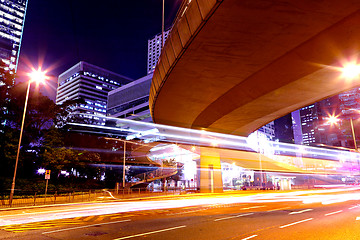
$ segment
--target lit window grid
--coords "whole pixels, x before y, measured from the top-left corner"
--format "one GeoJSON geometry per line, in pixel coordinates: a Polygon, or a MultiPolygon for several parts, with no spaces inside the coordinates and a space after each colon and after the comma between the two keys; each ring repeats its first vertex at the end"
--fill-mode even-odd
{"type": "MultiPolygon", "coordinates": [[[[149,39],[148,42],[148,56],[147,69],[148,74],[152,73],[155,69],[155,67],[160,56],[161,52],[161,48],[162,48],[161,44],[162,34],[157,34],[153,39],[149,39]]],[[[163,33],[165,42],[169,34],[170,30],[169,30],[163,33]]]]}

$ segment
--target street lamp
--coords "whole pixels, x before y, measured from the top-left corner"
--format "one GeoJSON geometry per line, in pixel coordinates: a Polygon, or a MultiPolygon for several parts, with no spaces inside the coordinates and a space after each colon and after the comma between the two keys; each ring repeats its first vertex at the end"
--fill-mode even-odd
{"type": "MultiPolygon", "coordinates": [[[[358,150],[356,140],[355,132],[354,128],[353,121],[352,117],[350,117],[350,123],[352,135],[354,143],[354,148],[357,153],[358,150]]],[[[331,125],[336,124],[341,120],[336,116],[333,115],[329,116],[329,117],[327,122],[331,124],[331,125]]]]}
{"type": "Polygon", "coordinates": [[[45,81],[46,77],[45,72],[42,72],[40,68],[37,70],[35,70],[27,75],[31,78],[28,81],[26,96],[23,114],[21,126],[20,134],[17,151],[15,166],[14,171],[13,179],[11,187],[10,197],[9,200],[10,206],[12,206],[12,202],[14,193],[16,176],[18,163],[22,138],[24,125],[25,118],[28,100],[29,95],[30,85],[32,82],[36,82],[38,84],[45,81]]]}
{"type": "Polygon", "coordinates": [[[359,65],[355,63],[347,63],[349,64],[345,64],[341,70],[342,74],[342,78],[343,77],[347,79],[353,79],[359,77],[360,73],[360,65],[359,65]]]}

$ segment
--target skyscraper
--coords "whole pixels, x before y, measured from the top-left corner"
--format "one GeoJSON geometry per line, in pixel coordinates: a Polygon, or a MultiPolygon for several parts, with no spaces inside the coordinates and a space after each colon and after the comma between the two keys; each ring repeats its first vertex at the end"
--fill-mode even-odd
{"type": "Polygon", "coordinates": [[[81,99],[85,100],[85,102],[72,111],[75,113],[86,113],[81,117],[87,118],[92,124],[103,125],[105,124],[105,120],[96,116],[106,116],[107,102],[107,96],[108,92],[132,81],[132,79],[91,64],[81,61],[63,73],[58,78],[58,84],[56,100],[56,104],[61,104],[68,100],[81,99]]]}
{"type": "Polygon", "coordinates": [[[149,108],[149,94],[152,77],[154,75],[150,74],[123,86],[109,92],[108,94],[108,98],[107,115],[112,117],[123,118],[148,122],[152,121],[149,108]]]}
{"type": "MultiPolygon", "coordinates": [[[[151,39],[148,40],[148,55],[147,70],[147,74],[150,74],[154,72],[154,71],[160,55],[162,47],[162,33],[159,33],[151,39]]],[[[170,31],[171,30],[168,30],[164,32],[164,41],[166,40],[170,31]]]]}
{"type": "Polygon", "coordinates": [[[8,70],[12,72],[16,72],[21,43],[24,25],[27,6],[27,0],[1,0],[0,3],[0,58],[4,61],[6,65],[5,70],[8,70]]]}
{"type": "Polygon", "coordinates": [[[310,105],[302,108],[296,111],[292,112],[293,131],[294,139],[295,144],[312,145],[316,145],[323,144],[333,146],[341,146],[341,138],[340,133],[336,127],[331,125],[328,121],[329,115],[338,115],[340,111],[339,104],[339,96],[335,94],[335,96],[328,98],[310,105]]]}

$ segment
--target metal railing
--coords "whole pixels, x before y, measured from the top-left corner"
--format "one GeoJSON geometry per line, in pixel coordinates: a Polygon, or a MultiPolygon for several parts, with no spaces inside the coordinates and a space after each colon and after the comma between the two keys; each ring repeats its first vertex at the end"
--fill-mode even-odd
{"type": "Polygon", "coordinates": [[[161,179],[172,176],[176,174],[177,174],[178,170],[176,166],[172,167],[171,166],[169,167],[162,167],[155,170],[139,174],[136,175],[132,178],[136,181],[132,182],[131,182],[130,186],[134,186],[134,185],[146,182],[150,182],[159,179],[161,179]]]}
{"type": "Polygon", "coordinates": [[[9,192],[0,193],[0,208],[11,208],[24,207],[39,206],[59,204],[82,202],[114,200],[118,200],[142,197],[152,197],[168,195],[179,195],[189,193],[193,193],[198,192],[197,188],[168,187],[164,189],[127,188],[123,189],[113,189],[91,190],[79,192],[65,192],[57,193],[59,192],[47,193],[46,197],[45,194],[36,192],[20,194],[19,193],[15,194],[11,206],[9,199],[9,192]]]}

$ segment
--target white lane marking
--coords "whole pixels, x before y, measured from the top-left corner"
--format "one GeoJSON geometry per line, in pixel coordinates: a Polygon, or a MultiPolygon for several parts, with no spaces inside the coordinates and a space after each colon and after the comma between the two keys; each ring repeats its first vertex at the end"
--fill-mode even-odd
{"type": "Polygon", "coordinates": [[[266,211],[268,212],[271,212],[281,210],[288,209],[291,207],[284,207],[282,208],[275,209],[271,210],[266,211]]]}
{"type": "Polygon", "coordinates": [[[348,208],[349,210],[359,207],[357,204],[356,206],[355,206],[348,208]]]}
{"type": "Polygon", "coordinates": [[[132,238],[141,236],[148,235],[156,233],[168,231],[172,230],[187,227],[184,225],[182,226],[175,227],[159,230],[150,232],[139,234],[123,237],[114,239],[115,240],[119,240],[132,238]]]}
{"type": "Polygon", "coordinates": [[[246,213],[248,214],[243,214],[234,216],[226,217],[213,220],[215,221],[219,221],[229,219],[235,218],[239,217],[246,216],[254,214],[255,213],[246,213]]]}
{"type": "Polygon", "coordinates": [[[324,216],[327,216],[339,213],[343,211],[344,210],[341,210],[337,211],[325,214],[324,216]]]}
{"type": "Polygon", "coordinates": [[[255,206],[251,207],[241,208],[241,210],[244,210],[256,208],[266,207],[264,206],[255,206]]]}
{"type": "Polygon", "coordinates": [[[312,220],[314,219],[312,218],[307,218],[309,219],[305,219],[300,221],[295,222],[285,225],[279,227],[279,228],[283,228],[291,226],[297,224],[312,220]]]}
{"type": "Polygon", "coordinates": [[[257,235],[254,235],[250,236],[246,238],[240,239],[242,240],[246,240],[259,236],[257,235]]]}
{"type": "Polygon", "coordinates": [[[56,230],[45,232],[41,233],[43,234],[46,234],[59,232],[73,230],[77,229],[86,228],[90,227],[103,225],[114,224],[118,223],[132,221],[130,220],[123,220],[119,221],[115,221],[113,222],[101,223],[97,224],[89,225],[84,226],[76,227],[69,228],[56,230]]]}
{"type": "Polygon", "coordinates": [[[305,212],[311,211],[314,209],[303,209],[305,210],[296,211],[298,212],[293,212],[289,213],[289,215],[296,214],[304,213],[305,212]]]}

